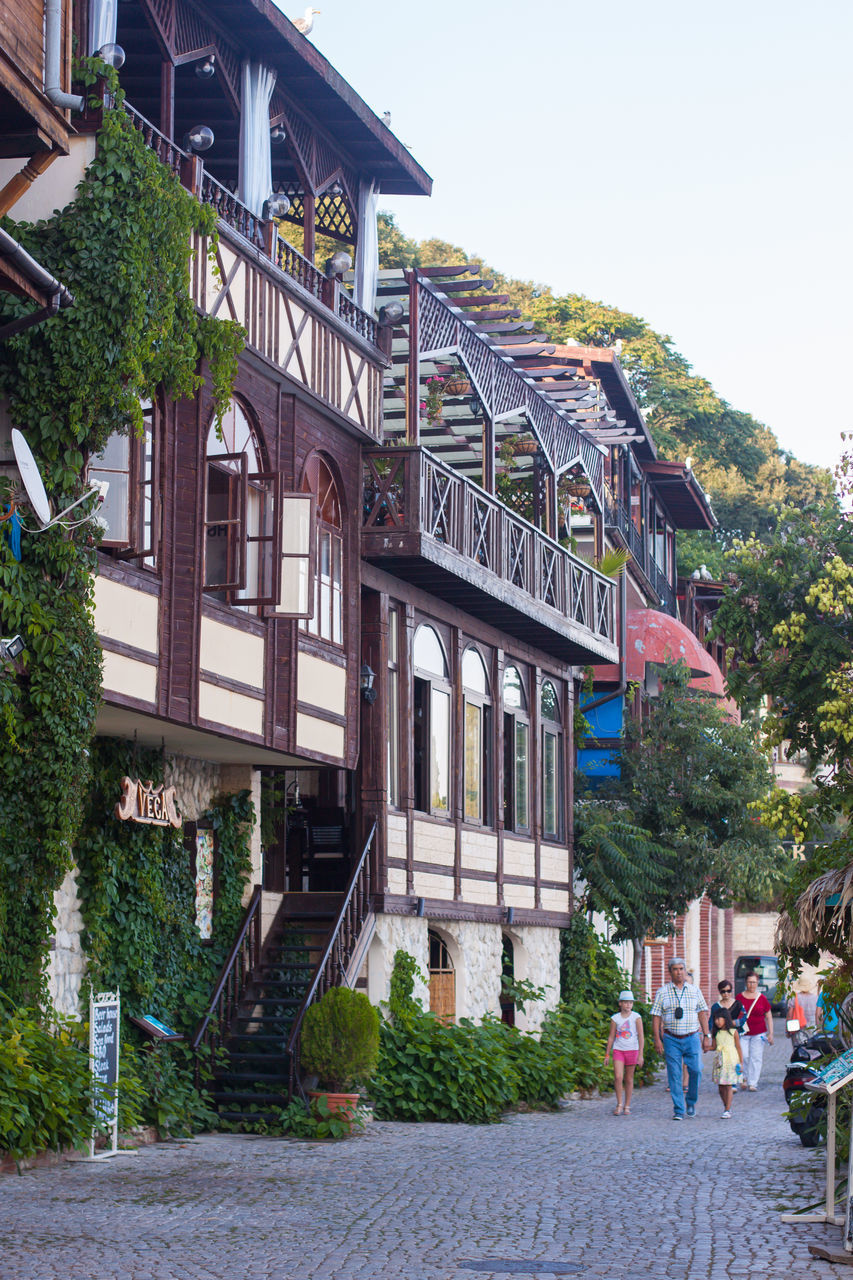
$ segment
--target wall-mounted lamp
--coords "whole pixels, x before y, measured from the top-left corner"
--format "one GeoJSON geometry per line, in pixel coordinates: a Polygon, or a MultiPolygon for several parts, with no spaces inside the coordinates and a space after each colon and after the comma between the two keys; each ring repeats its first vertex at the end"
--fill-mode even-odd
{"type": "Polygon", "coordinates": [[[7,662],[15,661],[24,651],[26,646],[21,636],[17,633],[14,637],[0,639],[0,661],[7,662]]]}
{"type": "Polygon", "coordinates": [[[274,218],[281,218],[285,216],[291,207],[291,200],[283,193],[272,193],[264,203],[262,211],[262,219],[267,220],[274,218]]]}
{"type": "Polygon", "coordinates": [[[343,193],[343,187],[339,181],[335,181],[327,190],[327,194],[335,198],[340,197],[343,193]]]}
{"type": "Polygon", "coordinates": [[[325,276],[330,279],[336,276],[341,275],[352,268],[352,259],[350,255],[344,251],[337,251],[326,261],[325,268],[325,276]]]}
{"type": "Polygon", "coordinates": [[[270,140],[273,145],[281,145],[286,139],[286,132],[284,128],[280,123],[270,128],[270,140]]]}
{"type": "Polygon", "coordinates": [[[509,906],[506,911],[506,921],[508,925],[512,925],[514,922],[515,914],[515,910],[514,906],[509,906]]]}
{"type": "Polygon", "coordinates": [[[402,304],[398,302],[392,302],[381,307],[378,314],[379,323],[382,325],[393,325],[398,323],[403,318],[404,312],[404,308],[402,304]]]}
{"type": "Polygon", "coordinates": [[[476,394],[471,394],[468,399],[468,408],[472,416],[477,419],[483,416],[484,411],[482,402],[476,394]]]}
{"type": "Polygon", "coordinates": [[[125,51],[122,46],[115,43],[107,43],[98,50],[96,56],[103,60],[106,64],[117,70],[121,69],[125,63],[126,59],[125,51]]]}
{"type": "Polygon", "coordinates": [[[201,62],[197,63],[194,69],[196,77],[202,80],[209,80],[213,78],[215,74],[215,54],[210,54],[201,62]]]}
{"type": "Polygon", "coordinates": [[[182,145],[185,151],[199,153],[208,151],[214,145],[215,137],[213,131],[206,124],[192,127],[184,137],[182,145]]]}
{"type": "Polygon", "coordinates": [[[363,699],[369,704],[373,704],[376,700],[378,695],[377,691],[374,687],[375,673],[371,667],[366,663],[361,666],[360,677],[360,688],[363,699]]]}
{"type": "Polygon", "coordinates": [[[420,896],[417,900],[416,914],[418,918],[423,918],[425,915],[425,899],[420,896]]]}

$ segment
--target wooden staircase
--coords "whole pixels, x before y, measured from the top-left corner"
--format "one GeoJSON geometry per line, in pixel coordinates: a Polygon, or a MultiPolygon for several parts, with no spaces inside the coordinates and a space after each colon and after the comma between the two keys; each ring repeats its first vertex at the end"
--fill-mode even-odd
{"type": "Polygon", "coordinates": [[[207,1090],[223,1122],[230,1126],[248,1126],[275,1119],[275,1109],[286,1106],[297,1088],[301,1094],[299,1075],[299,1043],[302,1020],[309,1005],[332,985],[354,984],[365,952],[365,939],[372,928],[370,855],[374,826],[344,894],[322,893],[288,893],[284,898],[266,939],[261,941],[261,889],[256,888],[237,937],[221,973],[208,1008],[190,1043],[196,1055],[198,1079],[201,1056],[206,1055],[212,1080],[207,1090]]]}

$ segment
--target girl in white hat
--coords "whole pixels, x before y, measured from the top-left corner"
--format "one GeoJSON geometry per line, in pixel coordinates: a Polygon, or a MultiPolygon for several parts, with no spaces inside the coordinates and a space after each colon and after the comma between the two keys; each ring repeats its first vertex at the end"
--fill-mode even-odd
{"type": "Polygon", "coordinates": [[[611,1024],[604,1062],[606,1067],[612,1052],[616,1101],[614,1115],[630,1115],[635,1067],[644,1063],[644,1030],[641,1016],[633,1010],[633,991],[625,989],[618,995],[619,1012],[611,1016],[611,1024]]]}

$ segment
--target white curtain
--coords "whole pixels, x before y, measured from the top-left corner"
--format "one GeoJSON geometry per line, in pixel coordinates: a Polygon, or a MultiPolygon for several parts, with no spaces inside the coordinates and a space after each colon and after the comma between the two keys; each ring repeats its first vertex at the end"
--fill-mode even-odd
{"type": "Polygon", "coordinates": [[[240,126],[239,165],[239,198],[256,215],[261,215],[263,204],[272,193],[270,126],[270,103],[276,79],[276,71],[260,63],[244,62],[242,66],[242,100],[240,126]]]}
{"type": "Polygon", "coordinates": [[[117,23],[117,0],[90,0],[89,9],[89,55],[96,54],[104,45],[116,43],[117,23]]]}
{"type": "Polygon", "coordinates": [[[354,273],[354,302],[364,310],[372,314],[375,307],[379,266],[377,216],[378,192],[372,181],[368,183],[362,182],[359,189],[358,232],[354,273]]]}

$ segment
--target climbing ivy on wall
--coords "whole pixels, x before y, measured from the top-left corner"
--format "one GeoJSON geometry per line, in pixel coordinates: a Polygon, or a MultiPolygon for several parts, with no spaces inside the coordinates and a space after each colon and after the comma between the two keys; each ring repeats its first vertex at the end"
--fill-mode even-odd
{"type": "Polygon", "coordinates": [[[195,926],[192,856],[179,829],[119,821],[113,813],[126,774],[159,783],[163,781],[163,754],[135,748],[130,742],[98,738],[92,743],[92,788],[75,846],[89,980],[100,989],[121,989],[123,1010],[132,1014],[153,1013],[189,1033],[209,999],[214,980],[232,943],[243,913],[242,897],[251,862],[249,845],[254,811],[248,790],[218,799],[205,816],[217,834],[216,893],[211,943],[203,943],[195,926]]]}
{"type": "MultiPolygon", "coordinates": [[[[197,316],[190,298],[189,249],[191,233],[215,234],[214,210],[200,204],[154,156],[121,109],[121,93],[114,81],[115,107],[104,112],[96,154],[72,202],[45,222],[22,224],[3,219],[11,235],[74,294],[75,303],[50,320],[11,338],[0,350],[0,395],[6,397],[12,422],[26,433],[55,506],[64,506],[83,492],[82,470],[87,456],[101,449],[112,431],[140,428],[140,399],[152,399],[161,387],[172,397],[192,396],[200,386],[202,361],[207,361],[218,414],[229,401],[244,332],[234,324],[197,316]]],[[[0,670],[0,985],[16,999],[33,1001],[44,996],[44,969],[53,918],[53,895],[68,867],[91,774],[87,754],[99,702],[100,650],[93,627],[91,591],[96,564],[97,533],[87,526],[24,535],[22,562],[13,559],[5,538],[0,537],[0,633],[22,633],[28,648],[18,666],[0,670]]],[[[0,324],[30,310],[32,304],[0,294],[0,324]]],[[[87,64],[83,82],[91,83],[104,65],[87,64]]]]}

